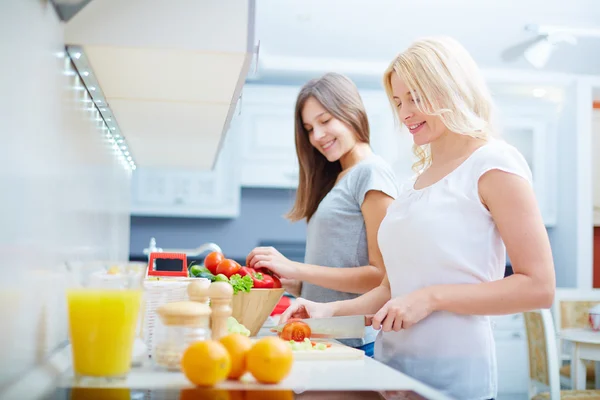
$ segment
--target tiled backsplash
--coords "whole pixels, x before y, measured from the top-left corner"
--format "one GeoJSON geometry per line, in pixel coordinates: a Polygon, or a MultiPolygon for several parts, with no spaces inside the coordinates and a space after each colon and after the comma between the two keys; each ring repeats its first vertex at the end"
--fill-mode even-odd
{"type": "Polygon", "coordinates": [[[0,53],[3,61],[0,65],[0,133],[2,140],[0,147],[0,273],[0,320],[2,324],[0,346],[0,398],[4,387],[47,356],[49,351],[67,339],[67,324],[64,294],[66,284],[65,261],[92,259],[127,260],[129,241],[129,223],[130,175],[115,158],[91,102],[64,53],[63,28],[50,1],[10,1],[0,5],[0,53]]]}

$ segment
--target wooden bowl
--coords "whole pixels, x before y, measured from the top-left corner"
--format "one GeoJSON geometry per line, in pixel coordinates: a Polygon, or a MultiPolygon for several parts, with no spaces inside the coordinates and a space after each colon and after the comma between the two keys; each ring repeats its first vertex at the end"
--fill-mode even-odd
{"type": "Polygon", "coordinates": [[[250,336],[256,336],[260,329],[275,307],[284,293],[284,288],[274,289],[253,289],[248,292],[239,292],[233,296],[232,303],[232,315],[237,321],[245,326],[250,332],[250,336]]]}

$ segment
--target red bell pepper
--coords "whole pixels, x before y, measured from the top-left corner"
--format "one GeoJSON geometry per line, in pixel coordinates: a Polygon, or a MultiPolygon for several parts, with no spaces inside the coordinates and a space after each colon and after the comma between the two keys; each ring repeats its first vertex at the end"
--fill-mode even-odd
{"type": "Polygon", "coordinates": [[[253,274],[257,272],[253,269],[254,268],[243,266],[245,267],[240,268],[240,269],[238,272],[242,277],[248,275],[252,278],[253,274]]]}
{"type": "Polygon", "coordinates": [[[256,272],[251,275],[253,282],[254,289],[255,288],[264,289],[273,288],[274,283],[273,278],[269,275],[264,274],[257,272],[256,272]]]}
{"type": "Polygon", "coordinates": [[[281,288],[282,286],[280,279],[275,275],[272,275],[271,278],[273,279],[274,285],[273,283],[273,288],[281,288]]]}

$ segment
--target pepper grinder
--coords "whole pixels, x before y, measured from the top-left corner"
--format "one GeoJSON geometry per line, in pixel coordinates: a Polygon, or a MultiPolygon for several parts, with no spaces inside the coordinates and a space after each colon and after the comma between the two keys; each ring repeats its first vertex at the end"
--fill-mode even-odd
{"type": "Polygon", "coordinates": [[[209,305],[209,289],[211,282],[207,280],[203,279],[199,279],[191,282],[187,287],[187,291],[188,297],[191,301],[198,302],[204,304],[209,305]]]}
{"type": "Polygon", "coordinates": [[[227,324],[227,320],[232,314],[231,304],[233,295],[233,288],[228,282],[214,282],[209,285],[208,291],[212,312],[211,325],[212,339],[217,340],[228,334],[227,324]]]}

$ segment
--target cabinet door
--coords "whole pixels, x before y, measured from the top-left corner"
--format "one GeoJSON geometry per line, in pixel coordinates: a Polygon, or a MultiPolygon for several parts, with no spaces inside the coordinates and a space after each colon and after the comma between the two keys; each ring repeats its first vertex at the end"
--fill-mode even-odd
{"type": "Polygon", "coordinates": [[[498,375],[498,384],[499,394],[527,394],[529,386],[528,355],[527,343],[523,318],[521,314],[513,314],[504,316],[492,317],[492,321],[494,329],[494,336],[496,347],[496,351],[498,375]]]}
{"type": "Polygon", "coordinates": [[[533,184],[534,191],[546,226],[553,226],[556,222],[556,197],[554,194],[554,181],[550,175],[549,167],[554,158],[550,156],[548,149],[548,142],[550,136],[543,121],[531,118],[513,117],[508,117],[503,121],[502,128],[502,138],[519,150],[526,160],[532,172],[533,184]]]}
{"type": "Polygon", "coordinates": [[[294,111],[296,96],[300,88],[291,86],[287,87],[252,85],[247,85],[244,89],[242,100],[241,115],[242,144],[243,142],[241,181],[243,186],[252,187],[297,188],[299,170],[295,148],[294,119],[294,111]]]}
{"type": "Polygon", "coordinates": [[[232,218],[239,216],[240,196],[239,171],[240,166],[237,162],[238,139],[236,129],[236,124],[232,122],[232,128],[227,134],[225,143],[213,170],[201,171],[173,169],[139,168],[134,174],[132,180],[132,205],[131,214],[138,216],[166,216],[232,218]]]}
{"type": "Polygon", "coordinates": [[[593,162],[593,167],[592,176],[593,180],[594,202],[593,200],[594,208],[594,212],[593,217],[595,226],[600,226],[600,110],[594,108],[592,124],[592,128],[593,162]]]}
{"type": "Polygon", "coordinates": [[[242,152],[243,166],[241,179],[244,186],[259,187],[297,188],[299,170],[295,146],[293,108],[279,106],[259,104],[245,104],[244,109],[244,148],[242,152]]]}

